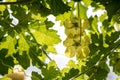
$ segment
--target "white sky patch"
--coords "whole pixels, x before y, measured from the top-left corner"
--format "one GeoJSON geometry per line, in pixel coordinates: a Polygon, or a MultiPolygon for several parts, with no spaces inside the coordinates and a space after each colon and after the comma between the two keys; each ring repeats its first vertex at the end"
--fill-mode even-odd
{"type": "Polygon", "coordinates": [[[89,6],[87,12],[87,14],[88,18],[92,16],[93,18],[95,15],[99,16],[101,15],[106,11],[101,9],[100,11],[100,9],[94,12],[93,9],[94,11],[94,7],[89,6]]]}

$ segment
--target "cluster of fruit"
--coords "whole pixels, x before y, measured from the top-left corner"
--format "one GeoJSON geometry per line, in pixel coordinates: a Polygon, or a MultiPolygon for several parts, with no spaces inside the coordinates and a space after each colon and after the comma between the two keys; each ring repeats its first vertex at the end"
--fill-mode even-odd
{"type": "Polygon", "coordinates": [[[76,17],[72,17],[72,18],[67,19],[64,21],[65,33],[67,36],[66,40],[63,42],[64,46],[66,46],[66,50],[65,52],[66,56],[70,57],[74,57],[76,55],[77,58],[86,58],[89,54],[90,50],[89,52],[89,48],[88,46],[90,42],[90,40],[88,36],[86,35],[85,30],[86,29],[89,27],[89,22],[86,20],[80,20],[76,17]]]}

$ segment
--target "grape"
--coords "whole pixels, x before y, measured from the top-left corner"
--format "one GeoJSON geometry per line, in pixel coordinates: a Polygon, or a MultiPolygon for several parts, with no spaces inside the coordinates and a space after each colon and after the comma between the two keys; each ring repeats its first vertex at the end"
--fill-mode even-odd
{"type": "Polygon", "coordinates": [[[81,44],[84,46],[86,46],[90,44],[90,40],[88,36],[86,35],[85,35],[81,37],[81,44]]]}
{"type": "Polygon", "coordinates": [[[67,37],[65,41],[63,43],[64,45],[68,47],[68,46],[72,46],[74,43],[73,39],[68,37],[67,37]]]}
{"type": "Polygon", "coordinates": [[[79,21],[77,17],[73,17],[69,20],[71,20],[71,23],[78,23],[78,21],[79,21]]]}
{"type": "Polygon", "coordinates": [[[80,34],[80,28],[71,28],[69,29],[65,29],[65,33],[66,35],[70,35],[74,37],[76,35],[80,34]]]}
{"type": "Polygon", "coordinates": [[[66,19],[63,24],[64,24],[65,28],[71,28],[73,25],[70,20],[71,19],[66,19]]]}
{"type": "Polygon", "coordinates": [[[90,51],[88,47],[89,46],[81,46],[77,48],[77,52],[76,57],[79,58],[87,58],[85,57],[89,56],[90,51]]]}
{"type": "Polygon", "coordinates": [[[90,45],[90,40],[88,36],[86,34],[84,30],[88,28],[89,26],[89,21],[86,19],[82,19],[81,22],[82,20],[81,24],[81,28],[79,25],[79,21],[80,21],[77,17],[73,17],[69,19],[66,19],[66,21],[64,21],[65,31],[65,35],[66,33],[67,37],[65,41],[63,43],[66,47],[65,55],[69,57],[74,57],[76,55],[77,58],[85,58],[89,56],[90,51],[88,47],[89,43],[90,45]]]}
{"type": "Polygon", "coordinates": [[[86,19],[82,19],[81,22],[82,28],[83,30],[88,29],[90,25],[89,26],[89,21],[86,19]]]}
{"type": "Polygon", "coordinates": [[[76,52],[76,48],[74,46],[70,46],[69,48],[68,46],[65,52],[65,55],[68,57],[74,57],[76,52]]]}
{"type": "Polygon", "coordinates": [[[75,35],[73,38],[74,41],[79,42],[80,42],[80,35],[75,35]]]}

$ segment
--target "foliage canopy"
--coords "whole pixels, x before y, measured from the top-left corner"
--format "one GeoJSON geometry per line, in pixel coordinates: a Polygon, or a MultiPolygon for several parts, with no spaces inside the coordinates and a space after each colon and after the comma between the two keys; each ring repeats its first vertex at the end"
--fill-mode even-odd
{"type": "MultiPolygon", "coordinates": [[[[27,69],[31,65],[35,66],[41,70],[41,75],[36,72],[32,72],[31,80],[36,80],[106,80],[107,75],[110,71],[109,66],[113,66],[113,70],[119,77],[120,73],[120,31],[120,0],[64,0],[4,0],[0,0],[0,74],[4,75],[8,73],[10,69],[13,69],[14,65],[19,64],[24,68],[22,69],[27,69]],[[66,46],[66,53],[65,51],[66,56],[71,57],[76,57],[77,64],[73,59],[69,61],[66,67],[61,70],[58,68],[54,60],[48,56],[51,51],[54,55],[57,53],[54,47],[57,44],[61,42],[60,36],[56,33],[58,32],[52,28],[54,26],[54,22],[48,20],[48,15],[53,15],[56,17],[56,21],[60,21],[61,26],[65,26],[65,33],[67,36],[66,40],[62,43],[66,46]],[[89,7],[92,7],[92,12],[96,12],[100,10],[104,12],[100,15],[92,15],[88,13],[89,7]],[[46,58],[50,59],[50,62],[48,64],[44,63],[46,58]],[[99,26],[98,23],[103,24],[99,26]],[[109,65],[107,63],[109,59],[109,65]],[[89,18],[88,15],[91,15],[89,18]]],[[[5,80],[6,78],[1,79],[5,80]]]]}

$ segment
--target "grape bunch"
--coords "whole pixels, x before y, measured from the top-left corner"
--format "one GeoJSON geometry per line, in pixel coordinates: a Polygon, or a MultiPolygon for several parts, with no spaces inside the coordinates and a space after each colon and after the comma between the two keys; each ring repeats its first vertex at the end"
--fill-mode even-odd
{"type": "Polygon", "coordinates": [[[86,30],[89,26],[89,24],[88,20],[83,19],[85,20],[80,20],[76,17],[72,17],[72,18],[67,19],[64,21],[65,33],[67,36],[66,40],[63,42],[64,46],[66,46],[66,48],[65,55],[69,57],[73,57],[75,56],[79,59],[81,59],[86,58],[89,54],[90,51],[88,45],[90,44],[90,40],[88,36],[85,32],[85,28],[86,30]]]}

